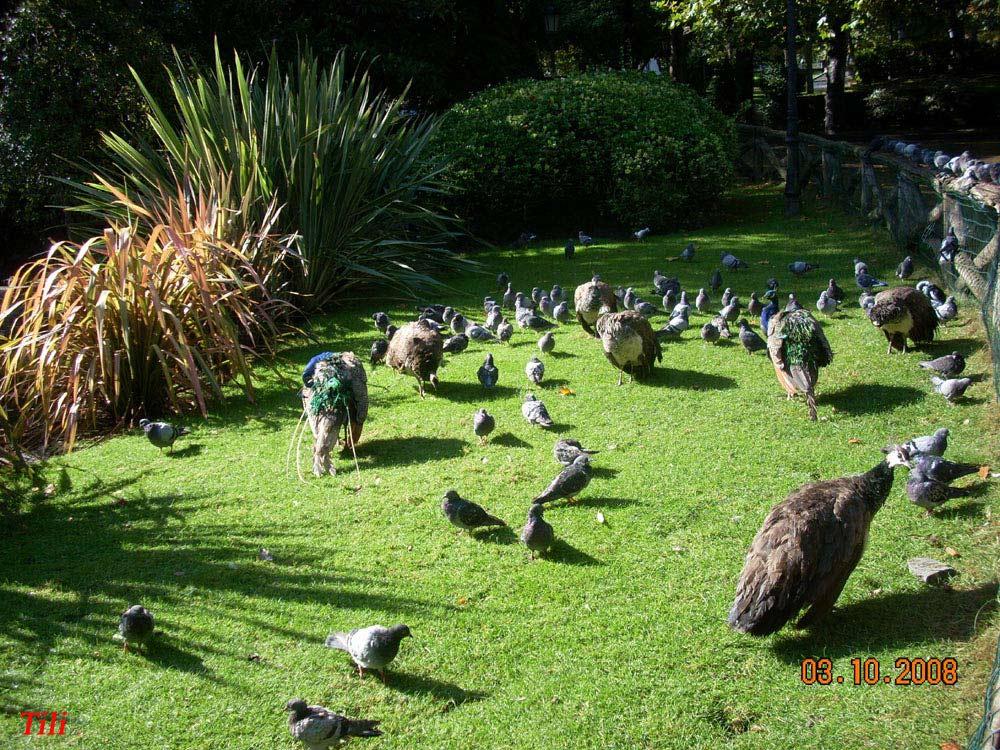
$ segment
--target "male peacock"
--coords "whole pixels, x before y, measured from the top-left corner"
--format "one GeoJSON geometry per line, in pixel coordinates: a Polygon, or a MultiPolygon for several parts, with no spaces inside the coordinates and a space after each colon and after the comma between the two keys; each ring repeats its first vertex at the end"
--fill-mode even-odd
{"type": "Polygon", "coordinates": [[[340,428],[345,430],[345,443],[353,449],[360,438],[363,425],[367,417],[369,403],[366,372],[360,360],[351,352],[336,353],[326,352],[310,360],[308,372],[303,374],[304,387],[302,391],[303,406],[314,438],[313,453],[313,471],[316,476],[337,473],[330,458],[332,450],[338,446],[340,428]]]}
{"type": "Polygon", "coordinates": [[[833,359],[833,352],[820,325],[807,310],[782,311],[770,319],[767,332],[767,346],[778,380],[791,399],[796,393],[804,393],[808,406],[810,419],[815,421],[817,417],[814,389],[818,378],[819,369],[830,364],[833,359]]]}

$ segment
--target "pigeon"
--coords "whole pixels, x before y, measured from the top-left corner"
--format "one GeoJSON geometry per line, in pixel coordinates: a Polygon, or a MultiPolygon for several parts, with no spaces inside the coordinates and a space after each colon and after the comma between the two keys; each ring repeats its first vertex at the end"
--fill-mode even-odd
{"type": "Polygon", "coordinates": [[[487,389],[491,389],[497,385],[499,377],[499,370],[494,364],[493,355],[488,353],[482,366],[478,369],[477,374],[479,380],[483,387],[487,389]]]}
{"type": "Polygon", "coordinates": [[[953,295],[949,295],[943,303],[934,306],[935,313],[939,320],[946,322],[955,318],[958,312],[956,299],[953,295]]]}
{"type": "Polygon", "coordinates": [[[623,300],[623,304],[626,309],[632,309],[637,298],[634,288],[628,287],[626,290],[623,300]]]}
{"type": "Polygon", "coordinates": [[[936,481],[948,483],[965,476],[978,472],[980,468],[979,464],[953,462],[942,457],[931,454],[918,454],[912,461],[911,477],[917,474],[924,478],[936,481]]]}
{"type": "Polygon", "coordinates": [[[932,375],[931,380],[935,391],[943,395],[948,402],[952,402],[963,395],[972,382],[970,378],[944,379],[932,375]]]}
{"type": "Polygon", "coordinates": [[[379,338],[372,342],[370,353],[370,363],[373,368],[384,361],[389,345],[389,340],[386,338],[379,338]]]}
{"type": "Polygon", "coordinates": [[[664,311],[672,311],[675,304],[674,299],[674,292],[671,290],[669,290],[663,295],[661,303],[664,311]]]}
{"type": "Polygon", "coordinates": [[[497,277],[497,289],[501,291],[505,290],[510,283],[510,279],[509,275],[505,272],[500,272],[497,277]]]}
{"type": "Polygon", "coordinates": [[[714,343],[718,341],[720,337],[720,332],[718,328],[711,323],[705,323],[702,327],[700,333],[702,339],[709,343],[714,343]]]}
{"type": "Polygon", "coordinates": [[[498,340],[503,343],[507,343],[512,337],[514,330],[513,325],[503,319],[498,325],[496,331],[498,340]]]}
{"type": "Polygon", "coordinates": [[[730,300],[730,302],[718,313],[728,322],[735,322],[739,317],[741,306],[738,297],[734,295],[730,300]]]}
{"type": "Polygon", "coordinates": [[[633,238],[639,241],[644,240],[646,236],[650,235],[651,229],[648,227],[646,227],[635,231],[632,234],[633,238]]]}
{"type": "Polygon", "coordinates": [[[141,605],[133,605],[120,614],[118,634],[123,643],[123,650],[127,651],[130,644],[139,648],[143,647],[152,635],[154,631],[154,619],[152,613],[141,605]]]}
{"type": "Polygon", "coordinates": [[[569,240],[566,244],[564,248],[564,256],[566,260],[572,260],[574,256],[575,252],[575,246],[572,240],[569,240]]]}
{"type": "Polygon", "coordinates": [[[298,740],[311,750],[323,750],[339,746],[351,737],[368,738],[381,736],[382,732],[377,729],[378,721],[351,719],[333,712],[321,706],[310,706],[302,699],[294,699],[287,702],[285,709],[289,714],[289,729],[294,739],[298,740]]]}
{"type": "Polygon", "coordinates": [[[690,312],[690,306],[687,300],[687,293],[682,291],[680,300],[673,308],[671,311],[671,317],[684,316],[686,317],[690,312]]]}
{"type": "Polygon", "coordinates": [[[452,354],[457,354],[467,349],[469,342],[469,338],[465,333],[460,333],[446,339],[443,344],[443,351],[452,354]]]}
{"type": "Polygon", "coordinates": [[[716,315],[711,321],[712,326],[717,330],[721,339],[730,339],[732,335],[727,320],[721,315],[716,315]]]}
{"type": "Polygon", "coordinates": [[[914,273],[914,264],[911,256],[907,256],[898,264],[896,271],[896,276],[901,280],[907,279],[914,273]]]}
{"type": "Polygon", "coordinates": [[[514,249],[520,249],[537,239],[537,235],[527,231],[525,231],[520,233],[517,239],[513,244],[514,249]]]}
{"type": "Polygon", "coordinates": [[[763,305],[759,300],[756,292],[751,292],[750,298],[747,304],[746,310],[747,314],[755,318],[759,316],[763,309],[763,305]]]}
{"type": "Polygon", "coordinates": [[[637,300],[633,306],[634,310],[647,318],[651,317],[658,312],[656,307],[650,303],[643,300],[637,300]]]}
{"type": "MultiPolygon", "coordinates": [[[[924,286],[921,291],[927,296],[934,305],[940,305],[946,301],[946,296],[942,289],[935,284],[928,282],[923,282],[924,286]]],[[[918,284],[918,289],[920,288],[918,284]]]]}
{"type": "Polygon", "coordinates": [[[556,305],[552,314],[555,320],[562,325],[566,324],[571,320],[568,303],[564,301],[556,305]]]}
{"type": "Polygon", "coordinates": [[[940,170],[944,168],[948,163],[950,159],[947,154],[940,153],[934,157],[933,163],[935,167],[940,170]]]}
{"type": "Polygon", "coordinates": [[[704,288],[700,288],[699,293],[696,298],[695,303],[695,308],[701,313],[707,312],[711,306],[711,300],[704,288]]]}
{"type": "Polygon", "coordinates": [[[522,414],[529,423],[538,425],[544,428],[552,427],[554,423],[548,413],[544,403],[537,399],[532,393],[527,393],[522,408],[522,414]]]}
{"type": "Polygon", "coordinates": [[[827,315],[833,315],[836,311],[837,313],[838,305],[837,301],[829,297],[828,292],[825,290],[821,292],[816,305],[817,310],[827,315]]]}
{"type": "Polygon", "coordinates": [[[372,317],[376,327],[383,335],[391,323],[389,316],[384,312],[375,312],[372,317]]]}
{"type": "Polygon", "coordinates": [[[494,306],[498,306],[496,299],[490,295],[486,295],[483,299],[483,311],[488,314],[494,306]]]}
{"type": "Polygon", "coordinates": [[[748,321],[742,318],[739,322],[739,340],[749,355],[757,351],[766,349],[766,343],[762,337],[750,328],[748,321]]]}
{"type": "Polygon", "coordinates": [[[713,292],[717,292],[722,285],[722,277],[720,269],[715,269],[712,274],[710,280],[710,287],[713,292]]]}
{"type": "Polygon", "coordinates": [[[933,509],[942,505],[950,499],[968,496],[972,492],[970,488],[952,487],[945,482],[937,481],[927,478],[920,474],[911,474],[906,483],[906,492],[909,499],[913,504],[923,508],[930,514],[933,509]]]}
{"type": "Polygon", "coordinates": [[[942,456],[947,448],[949,432],[948,428],[939,428],[931,435],[915,437],[903,446],[913,455],[923,454],[930,455],[942,456]]]}
{"type": "Polygon", "coordinates": [[[561,286],[555,283],[550,290],[549,296],[554,306],[561,302],[565,301],[564,296],[564,292],[561,286]]]}
{"type": "Polygon", "coordinates": [[[140,419],[139,424],[140,428],[144,430],[146,436],[151,444],[161,449],[167,448],[168,452],[172,452],[172,447],[177,438],[191,433],[188,429],[180,426],[176,426],[166,422],[158,421],[154,422],[147,419],[140,419]]]}
{"type": "Polygon", "coordinates": [[[450,328],[454,334],[464,333],[469,323],[461,313],[456,312],[450,322],[450,328]]]}
{"type": "Polygon", "coordinates": [[[804,261],[798,260],[788,264],[788,269],[794,276],[798,277],[804,274],[820,268],[820,266],[804,261]]]}
{"type": "Polygon", "coordinates": [[[779,283],[777,279],[772,277],[766,281],[766,285],[769,290],[777,291],[779,287],[779,283]]]}
{"type": "Polygon", "coordinates": [[[487,316],[485,322],[485,326],[492,332],[496,333],[498,327],[503,318],[502,312],[499,305],[493,305],[487,312],[487,316]]]}
{"type": "Polygon", "coordinates": [[[939,263],[944,268],[953,264],[955,256],[959,249],[959,241],[953,227],[949,227],[939,249],[939,263]]]}
{"type": "Polygon", "coordinates": [[[550,316],[552,315],[553,305],[549,296],[543,294],[538,303],[539,310],[543,315],[550,316]]]}
{"type": "Polygon", "coordinates": [[[842,288],[837,283],[832,277],[828,282],[827,292],[828,296],[835,300],[836,302],[841,303],[845,300],[845,294],[842,288]]]}
{"type": "Polygon", "coordinates": [[[514,307],[516,293],[513,289],[512,284],[508,284],[505,292],[502,298],[502,307],[506,308],[510,308],[514,307]]]}
{"type": "Polygon", "coordinates": [[[543,503],[568,498],[572,501],[587,487],[591,480],[589,460],[588,455],[580,455],[575,458],[572,464],[566,466],[541,494],[534,498],[533,503],[543,503]]]}
{"type": "Polygon", "coordinates": [[[690,242],[681,252],[680,257],[683,261],[690,262],[693,260],[695,254],[696,246],[694,242],[690,242]]]}
{"type": "Polygon", "coordinates": [[[531,293],[531,298],[537,307],[540,302],[543,295],[543,291],[538,287],[533,287],[531,293]]]}
{"type": "Polygon", "coordinates": [[[791,312],[802,309],[802,305],[798,301],[796,296],[793,292],[788,295],[788,301],[785,307],[785,312],[791,312]]]}
{"type": "Polygon", "coordinates": [[[592,237],[586,234],[582,231],[578,231],[578,237],[579,243],[585,247],[592,245],[594,241],[592,237]]]}
{"type": "Polygon", "coordinates": [[[495,427],[495,418],[488,413],[486,409],[482,408],[475,412],[473,419],[473,426],[474,432],[481,442],[485,443],[488,435],[494,431],[495,427]]]}
{"type": "Polygon", "coordinates": [[[554,445],[553,452],[556,461],[564,465],[570,465],[580,455],[590,455],[600,452],[595,450],[588,450],[583,448],[579,441],[572,439],[558,439],[554,445]]]}
{"type": "Polygon", "coordinates": [[[868,273],[868,271],[863,269],[860,273],[856,274],[855,278],[857,286],[863,290],[867,291],[873,288],[888,287],[887,283],[876,278],[868,273]]]}
{"type": "Polygon", "coordinates": [[[543,518],[544,506],[538,503],[534,503],[529,508],[528,517],[520,538],[530,552],[531,559],[534,559],[535,554],[544,555],[550,548],[554,541],[554,531],[552,526],[543,518]]]}
{"type": "Polygon", "coordinates": [[[720,302],[721,307],[724,308],[729,305],[732,299],[733,295],[732,290],[727,287],[724,291],[722,296],[720,302]]]}
{"type": "Polygon", "coordinates": [[[722,265],[728,269],[733,271],[749,267],[748,263],[726,251],[722,251],[721,256],[722,265]]]}
{"type": "Polygon", "coordinates": [[[761,326],[762,331],[766,336],[769,331],[769,323],[771,318],[778,313],[779,309],[776,299],[772,299],[763,309],[760,316],[761,326]]]}
{"type": "Polygon", "coordinates": [[[922,361],[918,363],[921,368],[933,371],[940,376],[947,378],[956,376],[964,370],[966,365],[966,361],[963,355],[958,352],[953,352],[952,354],[946,355],[927,361],[922,361]]]}
{"type": "Polygon", "coordinates": [[[855,276],[868,271],[868,266],[866,262],[856,257],[853,262],[854,264],[854,270],[855,276]]]}
{"type": "Polygon", "coordinates": [[[343,651],[349,654],[358,669],[359,675],[363,677],[365,669],[378,671],[384,683],[386,679],[385,669],[397,656],[402,638],[412,637],[409,628],[404,624],[398,624],[387,628],[380,625],[374,625],[345,632],[336,632],[328,635],[325,641],[326,647],[343,651]]]}
{"type": "Polygon", "coordinates": [[[555,324],[536,314],[529,310],[525,310],[525,312],[516,318],[520,327],[538,331],[544,331],[555,327],[555,324]]]}
{"type": "Polygon", "coordinates": [[[551,332],[547,332],[539,339],[537,344],[540,351],[544,354],[549,354],[555,349],[555,335],[551,332]]]}
{"type": "Polygon", "coordinates": [[[530,381],[537,385],[541,383],[544,375],[544,365],[537,357],[533,356],[526,364],[525,369],[525,373],[530,381]]]}
{"type": "Polygon", "coordinates": [[[493,333],[487,328],[481,325],[469,322],[464,333],[471,339],[481,342],[494,340],[493,333]]]}
{"type": "Polygon", "coordinates": [[[500,519],[489,514],[486,510],[476,503],[461,498],[455,490],[451,489],[444,494],[442,505],[442,511],[445,517],[454,525],[470,533],[478,528],[489,527],[508,526],[505,522],[500,519]]]}
{"type": "Polygon", "coordinates": [[[867,314],[873,308],[876,302],[875,296],[865,290],[859,297],[859,305],[867,314]]]}

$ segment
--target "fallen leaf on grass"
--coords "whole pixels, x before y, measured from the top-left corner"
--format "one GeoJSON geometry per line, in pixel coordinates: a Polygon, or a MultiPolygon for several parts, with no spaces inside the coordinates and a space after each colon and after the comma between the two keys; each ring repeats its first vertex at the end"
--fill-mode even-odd
{"type": "Polygon", "coordinates": [[[45,497],[51,497],[56,493],[56,488],[54,484],[50,483],[45,487],[44,492],[45,497]]]}
{"type": "Polygon", "coordinates": [[[951,547],[945,547],[945,551],[949,556],[958,558],[962,555],[955,549],[951,547]]]}
{"type": "Polygon", "coordinates": [[[666,258],[667,261],[672,262],[680,259],[680,256],[671,256],[666,258]]]}
{"type": "Polygon", "coordinates": [[[459,606],[466,606],[468,603],[468,598],[466,597],[461,597],[457,600],[456,604],[459,606]]]}
{"type": "Polygon", "coordinates": [[[956,743],[952,741],[948,741],[939,744],[940,750],[961,750],[961,747],[956,743]]]}
{"type": "Polygon", "coordinates": [[[605,524],[606,522],[605,516],[602,512],[598,511],[596,514],[596,519],[599,524],[605,524]]]}
{"type": "Polygon", "coordinates": [[[770,261],[766,260],[761,260],[756,262],[759,265],[770,265],[770,261]]]}
{"type": "Polygon", "coordinates": [[[990,474],[990,468],[988,465],[984,465],[979,468],[978,474],[981,479],[987,479],[990,474]]]}
{"type": "Polygon", "coordinates": [[[862,440],[858,438],[853,438],[853,437],[848,440],[848,444],[851,445],[857,445],[862,444],[862,440]]]}
{"type": "Polygon", "coordinates": [[[559,394],[564,396],[568,396],[575,395],[575,392],[571,389],[565,386],[560,386],[558,390],[559,394]]]}

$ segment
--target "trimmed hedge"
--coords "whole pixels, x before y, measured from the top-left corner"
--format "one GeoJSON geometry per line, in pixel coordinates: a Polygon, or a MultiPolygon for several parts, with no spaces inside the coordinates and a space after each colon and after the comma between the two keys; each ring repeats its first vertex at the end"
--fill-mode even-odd
{"type": "Polygon", "coordinates": [[[451,156],[455,163],[448,175],[455,189],[458,210],[481,235],[507,238],[526,228],[567,233],[611,225],[631,229],[649,225],[660,231],[698,223],[713,211],[732,176],[735,137],[732,122],[684,86],[651,74],[606,72],[542,81],[521,81],[492,88],[456,106],[447,113],[437,135],[436,147],[451,156]]]}

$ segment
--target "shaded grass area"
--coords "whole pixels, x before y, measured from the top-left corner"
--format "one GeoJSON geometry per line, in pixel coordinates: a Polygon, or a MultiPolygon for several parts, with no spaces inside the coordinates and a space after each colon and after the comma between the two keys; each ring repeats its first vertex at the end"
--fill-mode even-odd
{"type": "MultiPolygon", "coordinates": [[[[735,346],[705,346],[694,329],[664,348],[664,364],[649,380],[615,387],[616,373],[576,324],[560,330],[539,394],[563,433],[599,450],[594,481],[576,505],[557,505],[546,514],[560,539],[548,559],[531,562],[511,531],[468,538],[440,518],[439,497],[451,486],[520,528],[530,499],[555,475],[551,433],[529,426],[520,416],[525,361],[535,352],[535,337],[518,332],[511,346],[477,346],[449,360],[439,390],[420,401],[413,380],[380,368],[370,375],[372,409],[358,453],[361,489],[348,459],[338,459],[338,477],[300,482],[285,460],[300,407],[293,381],[317,343],[294,346],[252,406],[234,401],[195,429],[173,456],[161,455],[139,434],[118,437],[55,462],[56,494],[4,534],[0,576],[0,746],[16,746],[24,707],[69,711],[67,746],[85,747],[292,748],[281,709],[292,696],[384,722],[384,748],[548,747],[639,748],[929,747],[966,736],[975,724],[997,625],[998,527],[995,488],[926,517],[906,500],[901,477],[873,526],[868,551],[830,618],[811,632],[784,631],[760,641],[732,633],[724,624],[744,552],[770,507],[802,482],[870,469],[887,441],[950,426],[952,458],[996,462],[996,423],[980,329],[969,307],[926,352],[964,351],[978,380],[960,405],[946,406],[916,366],[922,353],[886,357],[884,339],[853,305],[825,325],[836,359],[819,378],[819,423],[808,423],[803,402],[787,402],[766,359],[735,346]],[[835,674],[851,676],[850,658],[878,658],[886,670],[900,656],[956,656],[961,676],[957,687],[802,686],[799,665],[806,656],[832,658],[835,674]],[[321,647],[329,630],[403,621],[413,630],[384,687],[375,677],[358,680],[343,654],[321,647]],[[155,611],[161,632],[146,655],[123,655],[112,638],[119,611],[138,601],[155,611]],[[928,588],[908,575],[905,560],[919,554],[945,559],[961,571],[952,589],[928,588]],[[487,350],[495,354],[503,388],[483,393],[474,376],[487,350]],[[472,435],[472,413],[483,405],[495,415],[498,429],[487,446],[472,435]],[[274,555],[273,563],[257,558],[262,546],[274,555]]],[[[455,280],[454,301],[474,318],[497,270],[508,270],[520,288],[560,283],[569,290],[598,270],[607,280],[647,291],[653,268],[679,276],[689,290],[707,282],[720,250],[731,250],[751,263],[750,270],[724,277],[744,298],[774,274],[806,303],[814,300],[830,275],[825,270],[792,284],[784,266],[802,256],[821,263],[849,289],[851,259],[861,255],[886,277],[897,257],[885,236],[854,227],[837,211],[811,204],[802,219],[782,219],[779,192],[769,187],[736,192],[712,228],[635,243],[603,242],[566,264],[560,242],[515,253],[497,250],[478,257],[492,274],[455,280]],[[695,263],[669,262],[691,238],[700,244],[695,263]]],[[[316,322],[321,348],[366,352],[373,336],[368,306],[316,322]]],[[[403,320],[412,306],[389,311],[403,320]]]]}

